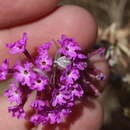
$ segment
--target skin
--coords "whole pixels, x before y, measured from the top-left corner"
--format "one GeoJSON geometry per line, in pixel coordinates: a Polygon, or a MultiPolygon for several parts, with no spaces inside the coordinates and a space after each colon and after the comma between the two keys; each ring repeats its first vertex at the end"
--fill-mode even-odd
{"type": "MultiPolygon", "coordinates": [[[[80,46],[84,49],[91,49],[95,43],[97,31],[97,26],[91,14],[82,8],[77,6],[70,5],[57,7],[58,0],[28,0],[28,2],[25,0],[13,0],[13,6],[10,0],[0,0],[0,12],[2,12],[0,16],[0,62],[2,62],[4,58],[9,58],[12,65],[17,59],[23,59],[26,57],[17,55],[18,56],[13,56],[9,55],[8,51],[5,47],[5,43],[12,42],[18,40],[23,32],[28,32],[28,44],[27,48],[32,54],[35,53],[35,50],[38,45],[51,40],[57,40],[62,33],[70,37],[74,37],[79,43],[80,41],[80,46]],[[11,4],[11,8],[7,7],[11,4]]],[[[78,129],[87,130],[99,130],[102,124],[103,118],[103,110],[101,106],[96,99],[89,98],[84,100],[80,105],[74,108],[73,112],[67,120],[67,122],[62,124],[58,126],[60,130],[80,130],[78,129]]],[[[37,128],[33,128],[24,120],[17,120],[16,118],[12,118],[10,114],[6,111],[9,104],[7,103],[7,99],[1,96],[0,99],[1,104],[0,105],[0,130],[6,130],[10,129],[15,130],[43,130],[40,126],[37,128]]],[[[97,56],[91,59],[92,63],[98,68],[105,74],[107,80],[108,74],[108,68],[105,59],[102,57],[97,56]]],[[[45,126],[44,130],[54,130],[55,126],[45,126]]],[[[100,90],[103,90],[105,85],[106,81],[101,82],[101,86],[100,90]]],[[[50,52],[52,56],[55,52],[55,48],[54,45],[50,52]]]]}

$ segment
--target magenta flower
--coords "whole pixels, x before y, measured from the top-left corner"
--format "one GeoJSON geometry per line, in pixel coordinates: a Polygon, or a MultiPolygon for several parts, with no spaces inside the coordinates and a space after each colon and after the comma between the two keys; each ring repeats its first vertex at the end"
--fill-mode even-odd
{"type": "Polygon", "coordinates": [[[48,53],[48,51],[53,43],[54,42],[48,42],[46,43],[45,43],[42,45],[38,47],[38,53],[41,55],[47,53],[48,53]]]}
{"type": "Polygon", "coordinates": [[[21,66],[18,62],[14,67],[15,73],[14,74],[14,78],[23,85],[26,85],[31,86],[31,79],[33,79],[37,76],[36,75],[32,69],[32,63],[27,62],[23,65],[25,66],[21,66]]]}
{"type": "Polygon", "coordinates": [[[46,124],[48,121],[48,117],[43,115],[39,113],[40,114],[35,114],[30,118],[30,122],[32,122],[35,126],[40,124],[41,122],[43,125],[46,124]]]}
{"type": "Polygon", "coordinates": [[[96,75],[97,80],[104,80],[105,78],[104,74],[101,72],[100,73],[96,75]]]}
{"type": "Polygon", "coordinates": [[[67,103],[66,102],[67,95],[64,95],[66,94],[62,91],[59,92],[55,91],[54,91],[52,95],[53,96],[52,105],[52,106],[56,107],[55,106],[59,104],[60,105],[67,103]]]}
{"type": "Polygon", "coordinates": [[[67,105],[68,103],[70,107],[72,105],[73,107],[74,103],[71,101],[74,101],[76,96],[77,97],[79,98],[83,96],[84,92],[80,84],[75,84],[73,85],[65,86],[61,86],[60,91],[60,92],[64,93],[63,97],[64,97],[65,102],[66,100],[65,104],[67,101],[67,105]]]}
{"type": "Polygon", "coordinates": [[[79,59],[81,59],[86,60],[87,58],[87,56],[85,54],[79,53],[77,57],[79,59]]]}
{"type": "Polygon", "coordinates": [[[14,82],[10,84],[10,88],[5,91],[4,95],[7,96],[10,103],[16,102],[17,106],[18,105],[22,103],[22,96],[21,98],[22,94],[22,90],[21,92],[20,88],[17,87],[16,82],[15,84],[14,82]]]}
{"type": "Polygon", "coordinates": [[[33,89],[40,91],[44,90],[46,85],[48,84],[48,81],[46,77],[38,75],[37,77],[36,75],[36,78],[30,80],[32,80],[31,83],[30,89],[32,89],[35,90],[33,89]]]}
{"type": "Polygon", "coordinates": [[[39,56],[38,56],[35,61],[36,64],[39,69],[49,71],[51,69],[52,65],[52,59],[47,55],[49,54],[44,54],[39,56]]]}
{"type": "Polygon", "coordinates": [[[31,107],[39,111],[42,111],[45,107],[46,106],[48,105],[47,102],[40,100],[36,99],[38,100],[36,100],[31,103],[31,107]]]}
{"type": "Polygon", "coordinates": [[[26,115],[24,111],[23,107],[19,106],[12,106],[8,108],[8,111],[11,112],[13,117],[18,117],[16,118],[21,119],[25,118],[26,115]]]}
{"type": "Polygon", "coordinates": [[[72,68],[69,66],[68,66],[61,76],[60,79],[60,81],[66,84],[72,84],[80,77],[79,70],[76,68],[72,68]]]}
{"type": "Polygon", "coordinates": [[[72,95],[79,98],[83,96],[84,92],[81,86],[82,85],[76,84],[72,86],[72,95]]]}
{"type": "Polygon", "coordinates": [[[68,38],[64,35],[63,34],[61,38],[63,39],[59,40],[59,44],[60,43],[62,47],[59,51],[60,53],[71,59],[75,59],[76,58],[78,54],[77,51],[81,50],[81,49],[78,44],[77,42],[76,42],[72,39],[68,38]]]}
{"type": "Polygon", "coordinates": [[[50,122],[50,124],[53,124],[58,123],[58,124],[62,122],[65,117],[66,116],[72,111],[64,109],[60,111],[54,111],[49,113],[48,115],[50,122]]]}
{"type": "Polygon", "coordinates": [[[70,86],[68,86],[63,85],[58,89],[60,90],[57,90],[55,89],[52,94],[52,106],[57,106],[58,104],[61,105],[67,105],[65,104],[71,102],[73,97],[71,96],[73,96],[72,93],[72,89],[70,89],[71,84],[70,86]]]}
{"type": "Polygon", "coordinates": [[[82,62],[75,62],[74,66],[78,69],[82,71],[86,69],[87,68],[87,64],[88,63],[84,62],[80,61],[82,62]]]}
{"type": "Polygon", "coordinates": [[[26,33],[23,33],[23,38],[22,39],[17,41],[13,43],[8,43],[7,46],[10,50],[11,53],[14,54],[19,53],[23,53],[25,50],[27,38],[26,34],[27,35],[26,33]]]}
{"type": "Polygon", "coordinates": [[[53,124],[58,123],[58,124],[62,122],[62,117],[61,119],[60,113],[49,113],[48,115],[50,123],[51,124],[53,124]]]}
{"type": "Polygon", "coordinates": [[[40,124],[42,121],[42,115],[40,114],[36,114],[34,115],[30,118],[30,122],[32,122],[35,126],[40,124]]]}
{"type": "Polygon", "coordinates": [[[8,72],[9,63],[7,59],[5,59],[2,65],[1,67],[0,65],[0,80],[6,80],[6,79],[8,72]]]}

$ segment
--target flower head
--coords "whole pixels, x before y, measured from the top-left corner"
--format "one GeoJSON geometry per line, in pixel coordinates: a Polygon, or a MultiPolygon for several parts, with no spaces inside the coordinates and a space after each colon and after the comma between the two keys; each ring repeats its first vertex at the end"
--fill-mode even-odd
{"type": "Polygon", "coordinates": [[[13,43],[8,43],[7,46],[10,50],[11,53],[14,54],[19,53],[23,53],[25,51],[26,43],[27,40],[26,33],[23,33],[23,38],[22,39],[17,41],[13,43]]]}
{"type": "Polygon", "coordinates": [[[96,81],[100,80],[104,80],[104,74],[98,70],[88,62],[89,58],[96,54],[101,54],[105,49],[100,49],[91,53],[87,54],[84,53],[77,42],[73,38],[69,38],[64,35],[62,35],[60,40],[58,40],[60,47],[57,52],[54,58],[49,57],[49,50],[53,42],[48,42],[42,45],[38,49],[38,54],[36,57],[30,55],[26,48],[26,44],[27,38],[25,32],[22,39],[13,43],[7,45],[10,50],[12,54],[20,53],[24,53],[27,58],[27,61],[23,61],[22,63],[18,62],[11,68],[9,68],[8,61],[9,60],[5,60],[0,68],[0,80],[6,79],[8,73],[13,76],[15,80],[10,84],[10,88],[6,90],[4,95],[7,96],[10,103],[16,104],[16,106],[12,106],[7,109],[15,117],[20,118],[25,118],[26,114],[24,110],[24,106],[32,92],[34,97],[35,96],[29,106],[33,109],[34,113],[29,120],[31,122],[35,125],[39,125],[40,124],[44,125],[48,123],[52,124],[57,123],[61,123],[64,119],[72,110],[72,108],[82,96],[89,96],[85,92],[89,90],[93,92],[92,96],[99,96],[100,92],[97,88],[96,81]]]}

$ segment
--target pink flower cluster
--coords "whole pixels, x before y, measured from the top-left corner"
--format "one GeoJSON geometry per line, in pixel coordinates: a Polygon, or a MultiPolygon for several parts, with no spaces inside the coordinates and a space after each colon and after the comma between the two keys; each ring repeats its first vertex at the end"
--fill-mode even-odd
{"type": "Polygon", "coordinates": [[[20,118],[25,118],[27,114],[24,110],[25,103],[32,92],[35,91],[36,95],[35,100],[30,103],[30,107],[34,110],[34,114],[31,116],[30,121],[35,125],[42,123],[43,125],[47,123],[53,124],[56,123],[61,123],[65,117],[71,113],[76,100],[80,100],[80,98],[84,96],[88,96],[88,93],[86,93],[87,88],[92,92],[94,96],[100,96],[96,83],[94,82],[100,80],[104,80],[104,74],[98,70],[91,65],[90,65],[88,61],[91,56],[98,54],[102,54],[104,51],[103,47],[93,52],[86,54],[83,52],[79,45],[74,39],[66,37],[65,35],[62,35],[60,40],[57,41],[57,43],[60,46],[54,58],[49,56],[48,52],[52,44],[56,44],[56,43],[50,42],[46,43],[42,45],[38,48],[38,56],[32,57],[26,49],[27,35],[28,34],[24,33],[22,39],[13,43],[6,44],[12,54],[21,53],[25,54],[27,56],[28,60],[23,63],[18,62],[11,68],[9,68],[9,63],[7,59],[5,60],[0,68],[0,80],[6,80],[8,74],[12,75],[13,79],[11,83],[9,88],[5,91],[4,95],[8,97],[9,102],[15,104],[14,106],[9,106],[8,111],[15,117],[20,118]]]}

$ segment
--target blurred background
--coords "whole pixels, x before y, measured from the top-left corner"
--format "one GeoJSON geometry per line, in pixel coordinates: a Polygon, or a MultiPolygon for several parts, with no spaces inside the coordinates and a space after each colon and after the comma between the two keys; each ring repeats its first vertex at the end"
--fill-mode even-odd
{"type": "MultiPolygon", "coordinates": [[[[110,69],[110,78],[108,82],[108,84],[102,96],[99,100],[100,100],[104,107],[105,114],[104,117],[104,123],[101,129],[102,130],[130,130],[130,0],[61,0],[61,4],[74,4],[83,7],[91,12],[95,18],[95,19],[98,24],[99,28],[98,32],[98,36],[95,48],[104,47],[106,48],[106,52],[105,56],[108,61],[110,69]]],[[[9,81],[6,81],[6,83],[2,82],[0,86],[1,86],[0,89],[2,90],[9,81]]]]}
{"type": "Polygon", "coordinates": [[[94,48],[105,47],[106,49],[106,53],[105,55],[110,67],[110,78],[107,87],[103,93],[102,97],[99,99],[103,105],[104,106],[105,114],[104,122],[103,126],[100,130],[130,130],[130,0],[61,0],[62,5],[63,4],[74,4],[83,7],[91,12],[95,18],[95,19],[98,24],[99,28],[98,35],[97,44],[94,48]]]}

